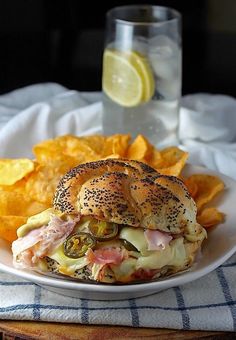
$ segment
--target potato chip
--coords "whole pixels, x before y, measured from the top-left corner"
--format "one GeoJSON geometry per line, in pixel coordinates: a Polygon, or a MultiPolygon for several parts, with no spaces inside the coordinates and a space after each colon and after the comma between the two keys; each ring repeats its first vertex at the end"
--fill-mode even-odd
{"type": "Polygon", "coordinates": [[[130,146],[129,146],[127,154],[127,158],[130,159],[142,161],[148,161],[152,155],[153,147],[144,136],[140,135],[139,134],[130,146]]]}
{"type": "MultiPolygon", "coordinates": [[[[131,136],[129,135],[116,135],[113,142],[113,150],[112,148],[113,154],[119,154],[121,158],[124,157],[126,157],[127,152],[129,143],[131,136]]],[[[109,138],[108,136],[108,140],[109,142],[109,138]]]]}
{"type": "Polygon", "coordinates": [[[194,198],[197,205],[198,210],[200,210],[203,206],[204,205],[209,202],[220,192],[224,189],[224,184],[222,180],[218,177],[210,175],[204,174],[194,174],[187,179],[187,183],[192,186],[196,185],[197,187],[197,191],[194,198]]]}
{"type": "Polygon", "coordinates": [[[131,136],[127,134],[128,135],[123,134],[125,135],[115,134],[117,135],[113,135],[106,138],[106,141],[103,152],[103,158],[106,157],[107,157],[113,154],[119,154],[120,156],[120,158],[126,157],[127,152],[129,143],[131,136]]]}
{"type": "Polygon", "coordinates": [[[25,196],[19,193],[15,192],[0,191],[0,203],[1,201],[0,208],[0,215],[11,215],[20,216],[25,215],[25,211],[27,208],[29,202],[25,197],[25,196]]]}
{"type": "Polygon", "coordinates": [[[90,161],[99,159],[100,155],[91,147],[86,139],[69,135],[58,137],[52,140],[48,140],[38,144],[34,146],[33,151],[36,157],[37,161],[41,164],[47,164],[53,161],[63,161],[68,163],[72,163],[77,165],[83,163],[90,161]]]}
{"type": "Polygon", "coordinates": [[[152,154],[150,159],[148,163],[148,164],[154,168],[157,168],[157,164],[161,164],[160,163],[162,160],[161,152],[158,150],[154,148],[153,149],[152,154]]]}
{"type": "Polygon", "coordinates": [[[33,147],[33,152],[35,156],[37,161],[41,164],[47,164],[47,162],[51,160],[53,157],[56,158],[57,158],[59,154],[60,157],[62,153],[60,149],[53,141],[54,140],[49,140],[38,144],[33,147]]]}
{"type": "Polygon", "coordinates": [[[25,191],[28,196],[32,199],[43,204],[50,205],[52,204],[53,196],[60,179],[63,175],[73,167],[72,164],[68,164],[65,162],[54,161],[47,165],[42,165],[35,171],[29,177],[25,185],[25,191]]]}
{"type": "Polygon", "coordinates": [[[24,215],[29,217],[37,214],[51,207],[51,204],[47,203],[43,204],[39,202],[35,201],[30,201],[28,205],[24,215]]]}
{"type": "Polygon", "coordinates": [[[198,191],[198,187],[196,183],[195,182],[188,179],[183,179],[183,181],[187,188],[191,196],[191,197],[195,199],[196,196],[198,191]]]}
{"type": "Polygon", "coordinates": [[[186,163],[186,161],[188,157],[188,153],[183,151],[177,147],[169,147],[160,151],[160,158],[156,160],[155,164],[151,164],[154,168],[162,174],[167,175],[175,176],[179,176],[186,163]]]}
{"type": "Polygon", "coordinates": [[[120,155],[118,154],[112,154],[108,156],[102,159],[105,159],[103,160],[108,159],[120,159],[120,155]]]}
{"type": "Polygon", "coordinates": [[[22,179],[11,185],[0,185],[0,190],[10,192],[16,192],[24,194],[25,190],[25,185],[27,181],[27,177],[30,175],[28,175],[22,179]]]}
{"type": "Polygon", "coordinates": [[[0,185],[11,185],[15,183],[21,179],[34,170],[34,162],[28,159],[27,159],[21,158],[23,159],[0,159],[0,185]]]}
{"type": "Polygon", "coordinates": [[[71,156],[71,157],[80,159],[83,158],[87,161],[89,161],[86,159],[91,159],[91,160],[95,159],[99,156],[95,150],[87,143],[85,139],[69,135],[69,136],[62,137],[61,136],[59,140],[64,149],[63,152],[66,155],[71,156]]]}
{"type": "Polygon", "coordinates": [[[27,196],[17,192],[13,192],[0,190],[0,216],[8,215],[23,216],[31,216],[44,210],[48,208],[48,205],[45,205],[38,202],[33,201],[27,196]]]}
{"type": "Polygon", "coordinates": [[[7,241],[12,242],[17,239],[17,237],[16,230],[22,225],[26,223],[27,219],[27,217],[21,216],[13,216],[7,215],[9,216],[0,216],[0,236],[7,241]]]}
{"type": "Polygon", "coordinates": [[[214,207],[209,207],[211,208],[207,208],[203,209],[201,213],[197,216],[197,220],[199,224],[200,224],[204,227],[207,228],[215,226],[225,221],[224,220],[225,215],[218,210],[218,209],[214,207]]]}
{"type": "Polygon", "coordinates": [[[83,142],[87,144],[90,148],[94,150],[97,155],[104,155],[104,150],[106,141],[108,137],[107,137],[100,135],[90,135],[92,136],[88,136],[80,137],[83,142]]]}
{"type": "MultiPolygon", "coordinates": [[[[44,141],[34,146],[33,151],[37,160],[33,161],[26,159],[4,159],[0,160],[0,236],[11,242],[16,238],[16,229],[26,222],[27,217],[34,215],[43,211],[52,206],[53,196],[60,179],[64,174],[72,168],[82,163],[110,158],[124,158],[133,159],[145,162],[161,173],[174,176],[180,176],[182,170],[187,160],[188,154],[177,147],[172,147],[161,150],[154,148],[144,136],[138,135],[134,141],[130,144],[131,135],[127,134],[117,134],[110,136],[95,135],[83,137],[79,137],[71,135],[60,136],[54,139],[44,141]]],[[[223,187],[223,182],[213,176],[201,175],[194,175],[184,180],[191,195],[196,201],[199,209],[206,203],[210,201],[223,187]]],[[[207,208],[198,215],[199,222],[208,227],[221,222],[224,216],[215,208],[207,208]]]]}

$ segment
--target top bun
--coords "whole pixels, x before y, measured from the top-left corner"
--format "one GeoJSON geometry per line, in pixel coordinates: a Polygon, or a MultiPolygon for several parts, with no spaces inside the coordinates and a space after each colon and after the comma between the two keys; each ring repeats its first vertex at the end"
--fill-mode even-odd
{"type": "Polygon", "coordinates": [[[66,174],[62,178],[57,188],[54,199],[54,208],[62,212],[70,214],[78,213],[87,216],[92,216],[98,219],[119,224],[125,224],[134,227],[140,227],[174,233],[182,233],[186,228],[196,226],[196,205],[181,180],[175,177],[162,175],[152,168],[145,164],[137,161],[118,159],[108,159],[82,164],[72,169],[66,174]]]}

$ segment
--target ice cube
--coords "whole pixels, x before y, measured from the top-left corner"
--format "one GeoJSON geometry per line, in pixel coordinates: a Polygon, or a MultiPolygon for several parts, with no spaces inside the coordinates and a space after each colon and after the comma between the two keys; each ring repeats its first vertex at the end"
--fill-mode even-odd
{"type": "Polygon", "coordinates": [[[158,35],[149,39],[149,46],[150,52],[152,52],[157,53],[160,57],[164,57],[164,58],[172,56],[177,48],[178,48],[177,44],[171,39],[167,36],[163,35],[158,35]]]}
{"type": "Polygon", "coordinates": [[[179,78],[167,79],[159,78],[156,82],[156,89],[161,96],[166,100],[175,100],[179,98],[181,93],[181,79],[179,78]]]}
{"type": "Polygon", "coordinates": [[[168,37],[163,35],[159,35],[149,39],[149,48],[148,55],[153,69],[157,78],[169,79],[173,79],[179,77],[180,73],[181,65],[181,50],[177,44],[172,40],[168,37]]]}
{"type": "Polygon", "coordinates": [[[133,41],[133,43],[132,50],[136,51],[142,54],[142,55],[146,55],[148,52],[149,47],[148,43],[148,39],[144,37],[138,36],[136,36],[133,41]]]}

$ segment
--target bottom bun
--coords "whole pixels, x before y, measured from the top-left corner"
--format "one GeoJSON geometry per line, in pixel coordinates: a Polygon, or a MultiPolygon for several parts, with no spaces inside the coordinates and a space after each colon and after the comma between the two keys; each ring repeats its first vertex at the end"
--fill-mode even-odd
{"type": "Polygon", "coordinates": [[[166,265],[159,269],[147,270],[148,269],[139,268],[139,270],[133,273],[128,277],[126,276],[124,280],[117,278],[114,273],[108,265],[103,272],[103,276],[94,278],[91,268],[88,264],[85,267],[78,269],[74,272],[70,274],[64,272],[60,270],[60,264],[55,260],[49,257],[45,257],[46,265],[45,271],[52,273],[59,276],[68,277],[79,280],[84,281],[96,282],[107,283],[129,283],[142,282],[149,281],[174,275],[181,272],[188,270],[191,266],[195,260],[198,253],[201,248],[202,241],[201,240],[194,242],[186,242],[185,240],[184,246],[186,254],[185,260],[182,265],[172,266],[174,265],[166,265]]]}

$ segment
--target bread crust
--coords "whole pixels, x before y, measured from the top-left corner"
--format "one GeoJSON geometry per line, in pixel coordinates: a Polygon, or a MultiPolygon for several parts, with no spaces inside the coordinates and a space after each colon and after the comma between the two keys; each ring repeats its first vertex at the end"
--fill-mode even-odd
{"type": "Polygon", "coordinates": [[[61,179],[56,192],[54,200],[54,205],[55,209],[70,214],[78,213],[84,215],[91,215],[99,219],[120,224],[126,224],[130,226],[161,230],[166,232],[177,233],[181,233],[190,224],[194,225],[196,222],[196,207],[194,202],[188,193],[182,181],[170,176],[162,176],[157,171],[145,164],[140,162],[121,159],[107,159],[83,164],[71,170],[61,179]]]}

